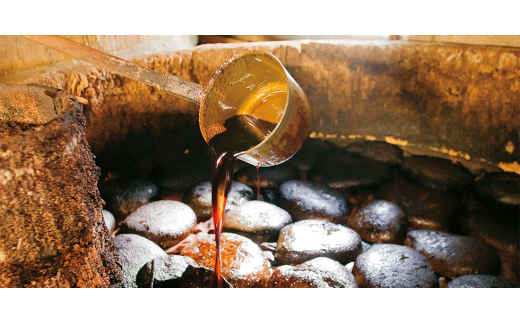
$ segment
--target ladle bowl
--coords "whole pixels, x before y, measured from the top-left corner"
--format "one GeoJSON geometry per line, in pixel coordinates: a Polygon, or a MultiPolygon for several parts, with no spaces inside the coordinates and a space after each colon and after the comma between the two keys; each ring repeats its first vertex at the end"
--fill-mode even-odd
{"type": "Polygon", "coordinates": [[[213,125],[220,123],[233,116],[249,114],[278,125],[257,145],[237,155],[239,159],[256,166],[271,166],[279,164],[289,159],[301,148],[310,127],[310,107],[306,95],[277,58],[270,53],[258,51],[250,51],[238,55],[223,64],[214,75],[205,89],[200,85],[169,74],[160,73],[106,53],[80,44],[60,36],[22,36],[25,38],[60,51],[77,58],[146,84],[165,92],[186,100],[200,104],[199,117],[199,126],[205,141],[209,142],[214,134],[211,130],[213,125]],[[274,96],[275,105],[270,106],[264,105],[252,111],[248,103],[274,96]]]}

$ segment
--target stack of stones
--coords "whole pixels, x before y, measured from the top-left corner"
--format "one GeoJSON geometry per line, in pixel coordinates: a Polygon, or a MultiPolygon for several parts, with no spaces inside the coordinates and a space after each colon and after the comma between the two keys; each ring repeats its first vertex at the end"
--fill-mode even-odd
{"type": "MultiPolygon", "coordinates": [[[[461,165],[446,159],[424,156],[404,156],[400,148],[385,142],[373,141],[355,142],[342,149],[320,139],[308,139],[300,151],[289,161],[277,166],[259,169],[243,163],[237,163],[227,203],[222,244],[222,272],[228,287],[308,288],[375,287],[519,287],[519,231],[520,179],[517,174],[504,172],[481,174],[478,178],[461,165]]],[[[176,163],[174,168],[156,168],[147,178],[127,180],[116,179],[103,182],[100,189],[107,204],[104,214],[123,268],[124,282],[114,287],[212,287],[216,238],[211,230],[202,231],[197,229],[201,223],[209,223],[211,216],[211,189],[209,163],[176,163]]]]}

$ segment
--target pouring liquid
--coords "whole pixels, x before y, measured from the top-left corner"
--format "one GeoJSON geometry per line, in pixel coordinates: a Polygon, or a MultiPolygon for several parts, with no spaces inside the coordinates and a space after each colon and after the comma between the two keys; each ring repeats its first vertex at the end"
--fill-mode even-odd
{"type": "Polygon", "coordinates": [[[209,144],[213,151],[212,164],[212,216],[215,233],[216,249],[215,268],[214,272],[215,278],[215,287],[223,288],[223,279],[221,273],[220,240],[224,219],[224,214],[227,198],[231,184],[233,172],[234,161],[237,156],[262,142],[269,133],[276,127],[277,123],[262,120],[252,115],[236,115],[226,120],[223,124],[224,131],[214,136],[209,142],[209,144]]]}

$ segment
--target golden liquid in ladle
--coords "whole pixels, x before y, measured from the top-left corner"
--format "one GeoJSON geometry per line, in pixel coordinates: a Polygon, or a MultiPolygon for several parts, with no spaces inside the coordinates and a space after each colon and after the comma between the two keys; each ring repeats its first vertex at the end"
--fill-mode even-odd
{"type": "Polygon", "coordinates": [[[215,231],[216,250],[215,265],[215,287],[223,287],[223,280],[221,270],[220,243],[226,203],[232,179],[234,161],[236,157],[253,147],[261,143],[275,128],[283,115],[287,99],[287,89],[285,83],[268,83],[256,91],[251,93],[237,110],[239,114],[232,116],[213,128],[218,130],[208,142],[213,151],[212,166],[212,214],[215,231]]]}

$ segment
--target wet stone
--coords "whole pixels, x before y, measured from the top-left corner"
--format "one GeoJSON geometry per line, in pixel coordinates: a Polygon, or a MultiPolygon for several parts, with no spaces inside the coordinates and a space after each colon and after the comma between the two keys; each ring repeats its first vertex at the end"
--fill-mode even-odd
{"type": "Polygon", "coordinates": [[[156,201],[143,206],[127,217],[121,224],[121,233],[132,233],[140,235],[155,242],[164,249],[174,246],[188,236],[192,231],[197,222],[196,216],[192,209],[187,205],[181,202],[175,201],[156,201]]]}
{"type": "Polygon", "coordinates": [[[299,169],[301,173],[305,174],[310,168],[314,164],[334,154],[335,154],[337,148],[334,144],[329,141],[325,141],[318,138],[307,138],[300,149],[288,162],[288,163],[295,165],[299,169]]]}
{"type": "Polygon", "coordinates": [[[396,181],[382,185],[376,193],[376,197],[380,199],[395,203],[405,212],[408,222],[408,230],[431,230],[449,232],[455,229],[457,224],[457,219],[455,215],[461,207],[461,201],[460,197],[452,192],[442,191],[416,185],[402,181],[396,181]]]}
{"type": "Polygon", "coordinates": [[[461,226],[464,233],[472,237],[482,241],[492,246],[496,249],[501,260],[501,271],[500,276],[508,279],[516,283],[520,282],[520,227],[518,217],[515,219],[511,217],[502,217],[488,211],[484,211],[480,209],[471,211],[467,211],[461,220],[461,226]]]}
{"type": "Polygon", "coordinates": [[[366,251],[366,250],[372,246],[373,245],[362,240],[361,242],[362,246],[362,252],[366,251]]]}
{"type": "Polygon", "coordinates": [[[258,201],[250,201],[226,212],[224,219],[224,231],[238,234],[249,238],[258,244],[263,242],[276,241],[280,231],[283,227],[292,222],[291,215],[286,211],[281,208],[266,202],[258,201]]]}
{"type": "Polygon", "coordinates": [[[474,183],[474,189],[476,193],[483,198],[490,201],[507,206],[518,207],[520,206],[520,177],[517,173],[503,172],[501,173],[491,173],[487,174],[482,178],[478,180],[474,183]]]}
{"type": "Polygon", "coordinates": [[[358,158],[347,156],[333,157],[321,161],[312,166],[309,170],[307,176],[307,180],[329,186],[330,187],[344,191],[349,189],[360,188],[373,187],[390,180],[391,174],[388,165],[384,163],[365,158],[358,158]]]}
{"type": "Polygon", "coordinates": [[[243,168],[235,173],[233,179],[249,186],[256,192],[258,180],[258,174],[260,177],[259,188],[278,188],[283,183],[289,180],[300,178],[300,173],[296,167],[287,163],[282,164],[270,167],[259,167],[258,172],[255,166],[250,165],[243,168]]]}
{"type": "Polygon", "coordinates": [[[448,288],[512,288],[519,287],[506,279],[491,275],[465,275],[453,280],[448,283],[448,288]]]}
{"type": "Polygon", "coordinates": [[[382,141],[358,141],[352,143],[345,147],[345,152],[349,154],[367,158],[390,164],[399,164],[403,158],[403,151],[398,146],[382,141]]]}
{"type": "Polygon", "coordinates": [[[183,192],[192,186],[205,181],[209,181],[211,178],[210,162],[206,163],[185,161],[180,161],[179,163],[169,166],[159,167],[153,170],[150,175],[151,180],[155,182],[161,189],[166,190],[178,191],[183,192]]]}
{"type": "Polygon", "coordinates": [[[103,208],[102,212],[105,224],[109,232],[109,234],[112,234],[115,228],[115,224],[116,222],[115,218],[113,214],[107,210],[104,210],[103,208]]]}
{"type": "Polygon", "coordinates": [[[392,244],[374,244],[371,248],[361,254],[355,261],[354,266],[352,271],[356,280],[358,287],[393,288],[425,288],[436,287],[438,283],[437,277],[425,257],[415,250],[404,246],[392,244]]]}
{"type": "MultiPolygon", "coordinates": [[[[203,182],[192,187],[184,194],[183,202],[191,207],[197,216],[197,220],[200,222],[204,222],[212,217],[212,184],[209,182],[203,182]]],[[[233,181],[229,192],[226,204],[226,212],[253,199],[254,194],[252,189],[248,186],[239,182],[233,181]]]]}
{"type": "Polygon", "coordinates": [[[373,243],[389,243],[400,244],[406,236],[407,228],[407,219],[405,214],[401,208],[394,203],[382,200],[368,200],[367,202],[354,209],[347,220],[347,226],[357,232],[363,240],[373,243]]]}
{"type": "Polygon", "coordinates": [[[350,271],[338,262],[329,258],[322,257],[318,257],[295,266],[285,265],[274,268],[267,284],[267,288],[357,288],[354,277],[350,271]]]}
{"type": "MultiPolygon", "coordinates": [[[[270,275],[270,267],[269,262],[262,256],[262,251],[258,245],[246,237],[231,233],[223,233],[221,237],[221,252],[222,276],[234,287],[264,287],[270,275]]],[[[181,255],[191,257],[198,265],[207,269],[213,270],[216,251],[215,242],[215,235],[201,234],[199,238],[191,242],[182,249],[181,255]]]]}
{"type": "Polygon", "coordinates": [[[138,235],[132,234],[121,234],[116,236],[113,240],[114,251],[119,257],[122,268],[123,281],[120,286],[121,287],[132,288],[137,287],[136,280],[136,275],[143,265],[155,258],[161,256],[166,256],[166,253],[157,245],[151,241],[138,235]]]}
{"type": "Polygon", "coordinates": [[[285,226],[281,231],[277,243],[277,247],[275,255],[277,262],[281,264],[296,265],[318,257],[327,257],[344,264],[354,260],[362,251],[361,239],[355,231],[346,227],[321,220],[310,219],[301,221],[285,226]]]}
{"type": "Polygon", "coordinates": [[[401,170],[404,176],[408,179],[430,188],[443,190],[463,187],[469,184],[473,179],[473,175],[464,167],[458,163],[454,163],[450,160],[436,157],[424,156],[413,156],[403,160],[401,164],[401,170]]]}
{"type": "Polygon", "coordinates": [[[137,286],[141,288],[180,288],[180,279],[190,264],[196,267],[196,264],[194,260],[188,257],[176,255],[167,255],[155,258],[144,265],[137,274],[136,281],[137,286]]]}
{"type": "Polygon", "coordinates": [[[441,275],[452,279],[469,274],[494,274],[498,275],[500,272],[500,260],[494,248],[487,244],[474,238],[447,233],[428,230],[416,230],[408,233],[404,245],[416,250],[425,256],[434,271],[441,275]]]}
{"type": "Polygon", "coordinates": [[[112,212],[118,221],[122,220],[140,207],[150,202],[155,199],[159,191],[157,186],[152,182],[139,179],[134,180],[116,180],[109,182],[100,184],[101,197],[105,200],[107,209],[112,212]]]}
{"type": "Polygon", "coordinates": [[[338,224],[344,224],[348,213],[347,201],[343,194],[339,191],[324,185],[305,181],[293,180],[285,182],[281,185],[279,190],[280,194],[280,206],[288,212],[297,221],[308,219],[315,219],[322,220],[338,224]]]}

